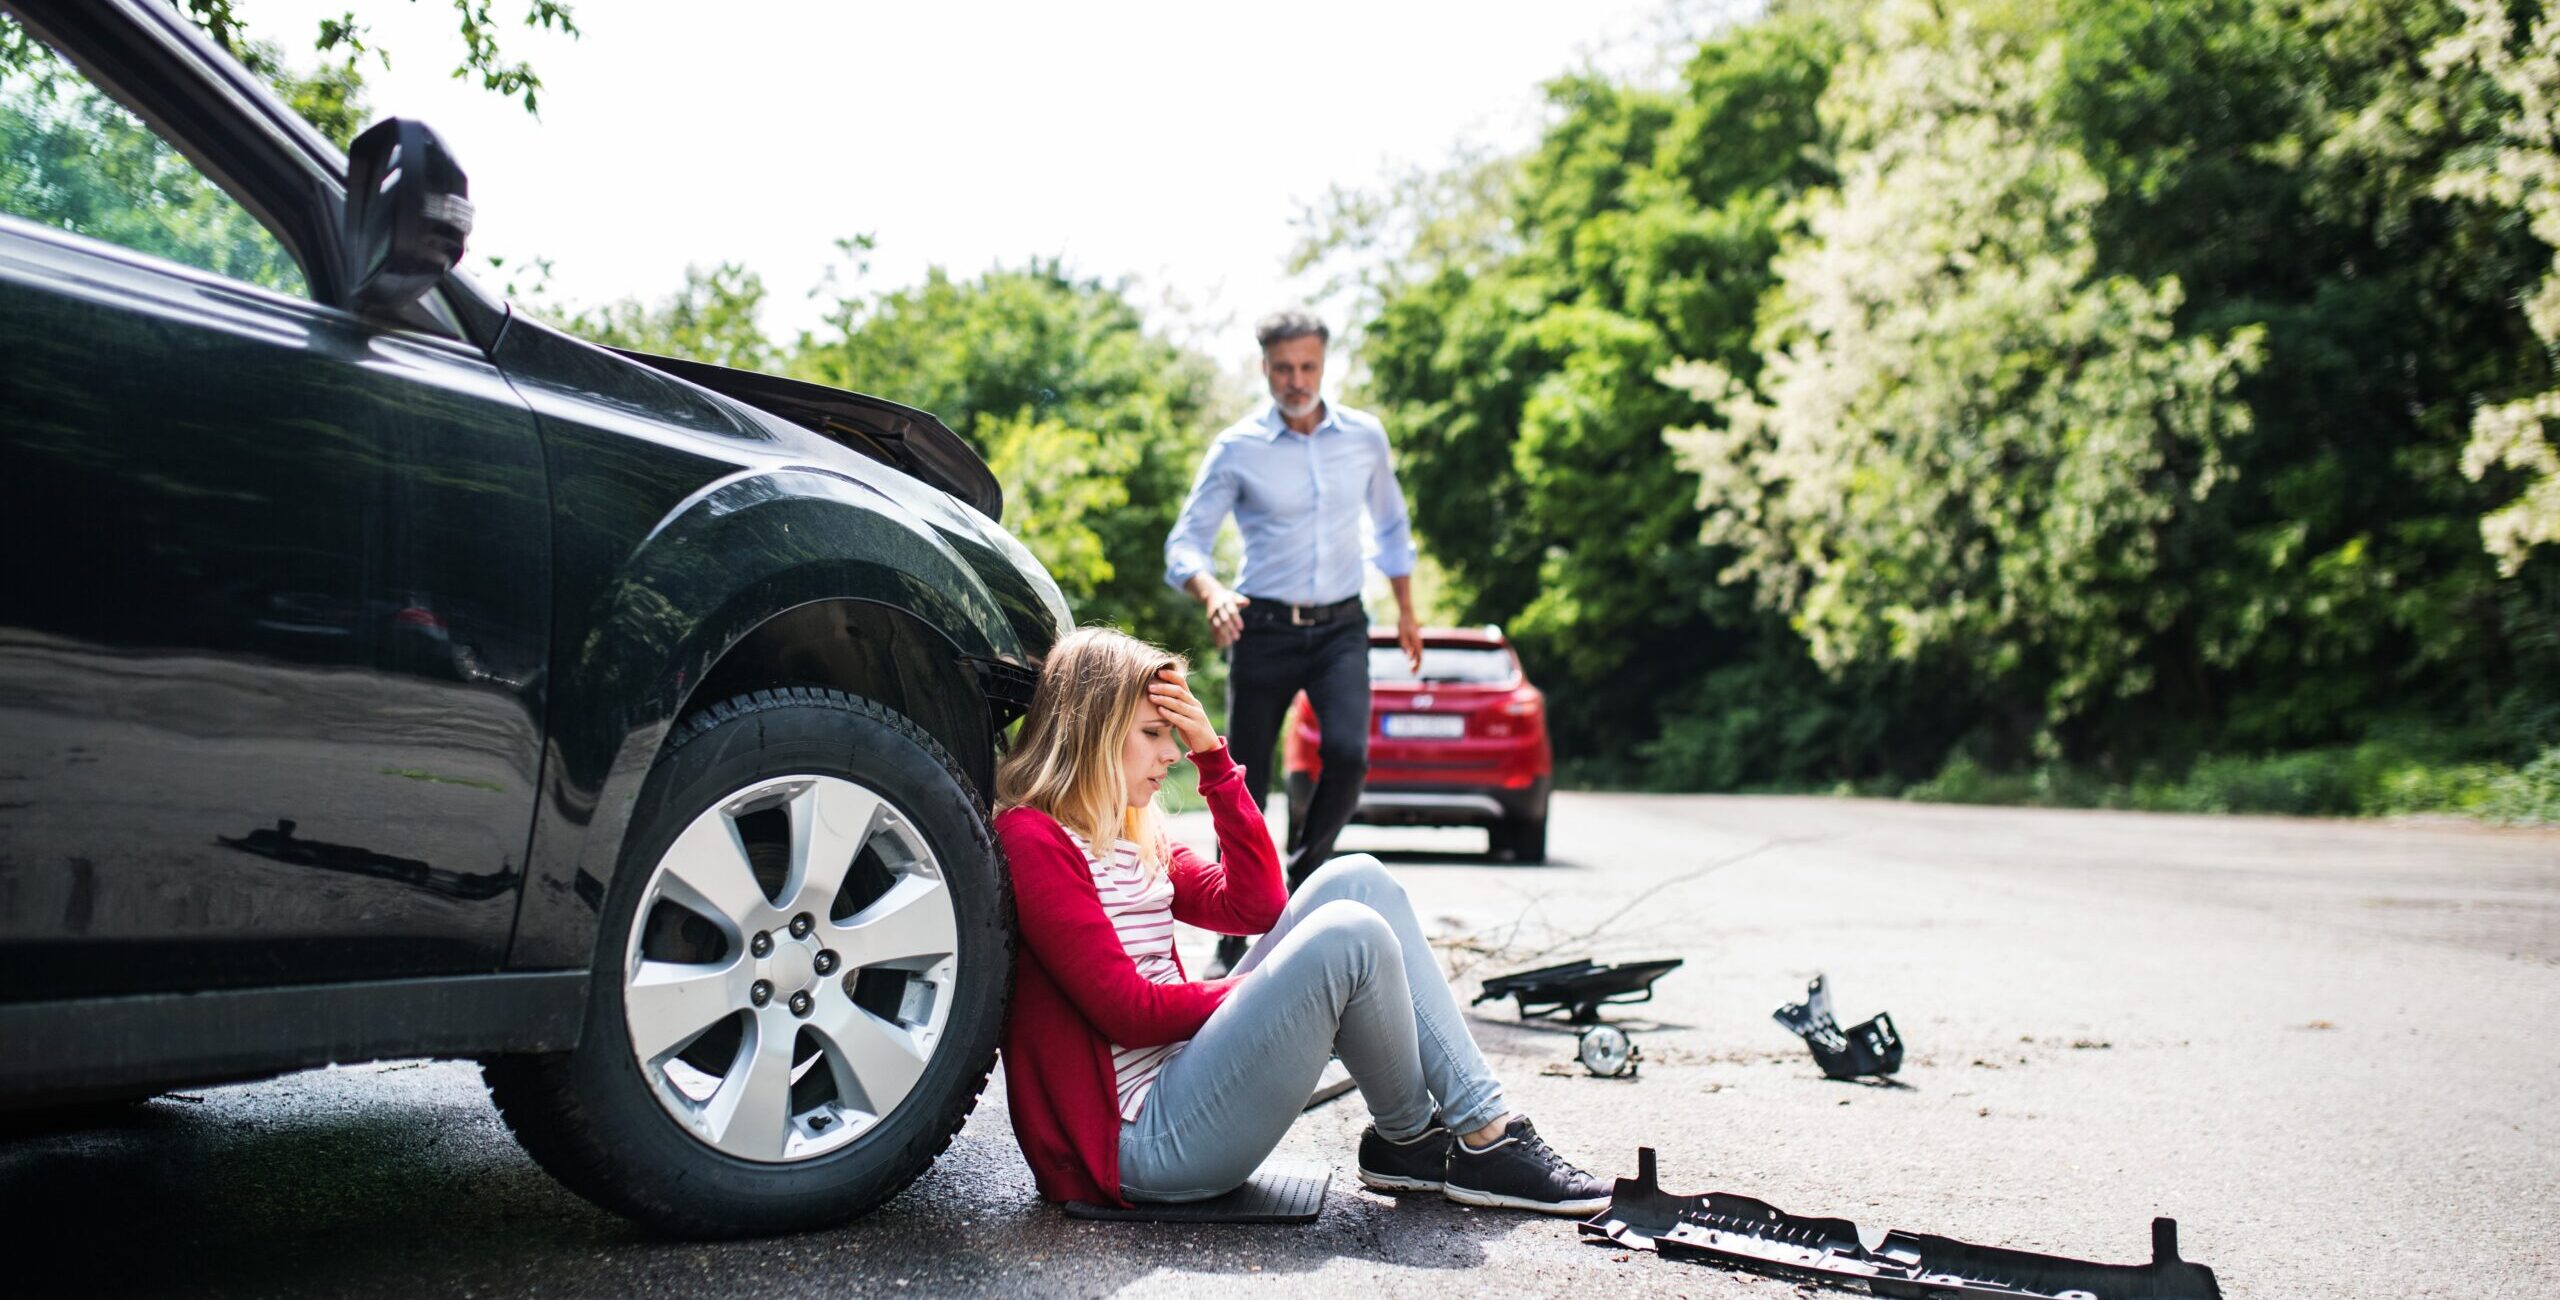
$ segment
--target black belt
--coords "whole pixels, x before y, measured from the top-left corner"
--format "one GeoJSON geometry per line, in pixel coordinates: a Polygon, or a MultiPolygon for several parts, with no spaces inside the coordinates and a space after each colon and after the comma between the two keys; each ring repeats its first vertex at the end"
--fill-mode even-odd
{"type": "Polygon", "coordinates": [[[1240,613],[1247,624],[1262,625],[1314,626],[1328,624],[1349,618],[1365,618],[1361,597],[1355,596],[1332,604],[1314,605],[1295,605],[1247,595],[1249,602],[1240,613]]]}

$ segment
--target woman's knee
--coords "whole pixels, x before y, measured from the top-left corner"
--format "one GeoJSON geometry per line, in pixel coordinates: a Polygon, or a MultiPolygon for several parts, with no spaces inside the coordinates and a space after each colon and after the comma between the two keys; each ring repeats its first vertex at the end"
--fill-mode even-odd
{"type": "Polygon", "coordinates": [[[1404,898],[1403,886],[1384,865],[1372,855],[1362,853],[1337,856],[1311,876],[1301,890],[1319,897],[1351,899],[1374,903],[1380,900],[1393,900],[1400,904],[1404,898]]]}
{"type": "Polygon", "coordinates": [[[1398,939],[1391,925],[1376,909],[1357,899],[1337,898],[1322,903],[1303,919],[1293,937],[1303,936],[1302,942],[1329,958],[1347,960],[1356,965],[1365,965],[1371,958],[1400,952],[1398,939]]]}

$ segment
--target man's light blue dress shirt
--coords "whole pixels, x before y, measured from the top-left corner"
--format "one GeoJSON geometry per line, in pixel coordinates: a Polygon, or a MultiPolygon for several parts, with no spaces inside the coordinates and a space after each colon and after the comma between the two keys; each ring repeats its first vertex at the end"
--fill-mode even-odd
{"type": "Polygon", "coordinates": [[[1232,512],[1242,536],[1245,554],[1235,589],[1250,597],[1307,605],[1336,603],[1361,593],[1364,554],[1361,515],[1368,514],[1377,568],[1389,578],[1409,576],[1416,560],[1407,515],[1382,423],[1366,413],[1327,402],[1323,418],[1311,435],[1291,432],[1271,402],[1217,435],[1165,545],[1166,579],[1179,589],[1195,574],[1210,571],[1212,546],[1221,523],[1232,512]]]}

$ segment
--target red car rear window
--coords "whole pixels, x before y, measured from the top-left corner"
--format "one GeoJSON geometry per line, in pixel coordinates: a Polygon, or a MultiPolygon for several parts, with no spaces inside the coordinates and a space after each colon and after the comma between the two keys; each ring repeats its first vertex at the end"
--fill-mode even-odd
{"type": "MultiPolygon", "coordinates": [[[[1438,683],[1498,683],[1510,680],[1515,673],[1510,653],[1500,646],[1425,646],[1420,681],[1438,683]]],[[[1369,674],[1373,683],[1393,683],[1417,681],[1402,651],[1391,643],[1384,646],[1372,644],[1369,674]]]]}

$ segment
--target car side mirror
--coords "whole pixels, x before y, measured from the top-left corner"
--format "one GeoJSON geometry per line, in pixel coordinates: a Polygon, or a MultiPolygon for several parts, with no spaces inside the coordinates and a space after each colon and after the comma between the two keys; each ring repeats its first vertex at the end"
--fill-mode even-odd
{"type": "Polygon", "coordinates": [[[439,137],[423,122],[395,117],[383,120],[359,135],[350,145],[346,221],[352,308],[360,313],[395,312],[415,302],[460,261],[473,221],[467,178],[439,137]]]}

